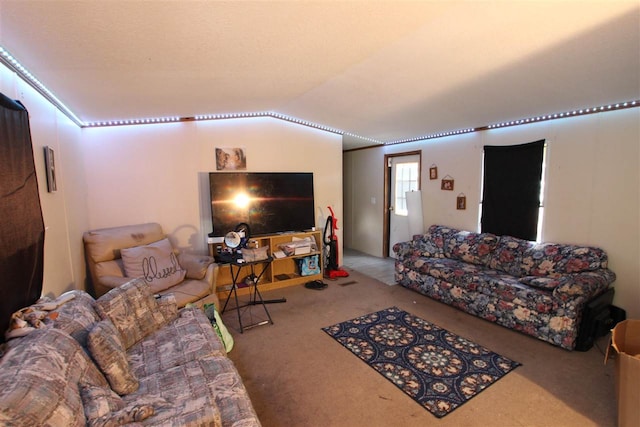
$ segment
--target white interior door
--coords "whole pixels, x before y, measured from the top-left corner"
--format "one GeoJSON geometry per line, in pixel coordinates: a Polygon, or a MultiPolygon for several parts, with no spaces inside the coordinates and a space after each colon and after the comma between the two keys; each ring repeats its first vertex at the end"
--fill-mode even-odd
{"type": "Polygon", "coordinates": [[[411,236],[409,224],[409,213],[407,205],[407,192],[415,191],[419,190],[420,176],[420,156],[416,155],[403,156],[390,158],[391,166],[391,176],[389,206],[390,213],[389,218],[389,257],[394,257],[393,249],[393,245],[398,242],[410,240],[411,236]]]}

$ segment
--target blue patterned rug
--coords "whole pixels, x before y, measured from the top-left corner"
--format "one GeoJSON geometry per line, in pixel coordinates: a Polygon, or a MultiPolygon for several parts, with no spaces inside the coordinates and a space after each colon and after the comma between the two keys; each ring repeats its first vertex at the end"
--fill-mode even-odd
{"type": "Polygon", "coordinates": [[[485,389],[520,364],[402,310],[396,306],[321,329],[360,358],[437,417],[443,417],[485,389]]]}

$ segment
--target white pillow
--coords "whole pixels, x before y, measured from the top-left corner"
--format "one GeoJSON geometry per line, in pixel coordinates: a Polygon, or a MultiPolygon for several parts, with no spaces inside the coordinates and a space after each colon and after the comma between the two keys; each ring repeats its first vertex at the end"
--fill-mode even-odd
{"type": "Polygon", "coordinates": [[[121,256],[123,261],[126,277],[141,277],[147,282],[154,293],[160,292],[183,281],[187,271],[181,267],[170,243],[166,237],[165,239],[143,246],[134,247],[121,250],[121,256]]]}

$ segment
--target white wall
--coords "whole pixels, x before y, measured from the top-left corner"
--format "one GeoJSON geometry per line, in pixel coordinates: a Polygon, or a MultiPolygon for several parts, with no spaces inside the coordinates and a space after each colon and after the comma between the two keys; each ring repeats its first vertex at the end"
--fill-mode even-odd
{"type": "Polygon", "coordinates": [[[338,215],[342,215],[342,143],[341,136],[271,118],[243,119],[97,128],[83,128],[84,160],[88,191],[87,198],[89,225],[91,229],[147,222],[158,222],[181,250],[198,253],[206,253],[206,234],[212,230],[209,203],[208,173],[215,170],[215,147],[241,147],[246,149],[248,172],[266,171],[313,172],[316,204],[316,227],[323,227],[328,213],[326,206],[331,205],[338,215]]]}
{"type": "Polygon", "coordinates": [[[425,228],[435,223],[477,231],[481,185],[482,149],[483,145],[509,145],[547,139],[548,147],[543,240],[552,242],[588,244],[604,248],[609,256],[609,266],[617,275],[615,304],[626,309],[628,317],[640,318],[640,109],[634,108],[456,136],[349,152],[344,154],[345,195],[348,195],[345,221],[350,226],[345,232],[344,246],[381,257],[384,210],[380,203],[383,199],[384,154],[422,150],[422,183],[424,222],[425,228]],[[455,191],[440,191],[440,178],[450,174],[455,180],[455,191]],[[467,196],[467,210],[456,210],[456,196],[462,192],[467,196]],[[439,180],[428,180],[428,169],[434,163],[438,168],[439,180]],[[380,202],[376,206],[371,203],[372,196],[380,202]]]}
{"type": "Polygon", "coordinates": [[[20,100],[25,106],[29,113],[32,142],[40,197],[45,227],[44,270],[43,294],[59,295],[67,290],[84,287],[85,269],[81,239],[82,232],[87,226],[87,211],[84,197],[86,190],[83,165],[79,155],[80,149],[80,129],[70,120],[43,97],[4,66],[0,64],[0,92],[11,98],[20,100]],[[51,146],[55,153],[58,191],[53,193],[47,191],[46,171],[44,165],[44,146],[51,146]]]}
{"type": "Polygon", "coordinates": [[[342,136],[271,118],[246,119],[81,129],[39,94],[4,66],[0,64],[0,92],[11,98],[21,100],[29,111],[32,140],[44,221],[46,227],[43,294],[58,295],[70,289],[85,289],[86,271],[81,233],[90,229],[157,221],[180,249],[195,253],[207,253],[206,234],[211,231],[208,180],[208,172],[215,171],[214,147],[244,147],[248,151],[247,171],[294,171],[313,172],[316,203],[316,226],[323,227],[329,214],[326,207],[331,205],[340,219],[342,212],[342,136]],[[50,146],[55,150],[58,192],[47,193],[43,146],[50,146]]]}

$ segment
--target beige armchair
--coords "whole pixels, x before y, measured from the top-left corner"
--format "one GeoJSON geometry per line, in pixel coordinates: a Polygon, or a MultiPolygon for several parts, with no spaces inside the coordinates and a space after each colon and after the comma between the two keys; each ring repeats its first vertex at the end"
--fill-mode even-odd
{"type": "Polygon", "coordinates": [[[210,256],[179,253],[174,250],[159,224],[155,223],[142,224],[100,229],[85,232],[83,236],[85,255],[96,298],[136,277],[143,277],[150,285],[154,292],[161,295],[170,293],[174,294],[179,308],[191,303],[201,306],[205,303],[215,303],[219,310],[216,286],[218,266],[210,256]]]}

